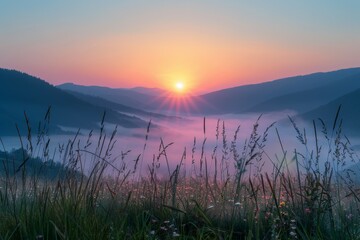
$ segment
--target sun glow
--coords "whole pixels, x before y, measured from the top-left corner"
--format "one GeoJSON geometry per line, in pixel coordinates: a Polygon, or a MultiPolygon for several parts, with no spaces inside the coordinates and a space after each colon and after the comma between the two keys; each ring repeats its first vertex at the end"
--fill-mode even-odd
{"type": "Polygon", "coordinates": [[[170,72],[161,75],[162,85],[163,88],[168,90],[169,94],[174,94],[176,97],[190,95],[194,88],[194,83],[196,78],[193,74],[183,71],[182,70],[181,73],[177,73],[181,71],[168,71],[170,72]]]}
{"type": "Polygon", "coordinates": [[[175,87],[175,88],[178,92],[182,92],[183,91],[185,86],[184,87],[184,83],[179,81],[180,82],[176,82],[175,87]]]}
{"type": "Polygon", "coordinates": [[[162,84],[163,88],[167,90],[163,93],[165,94],[159,97],[160,102],[159,106],[159,110],[166,111],[177,114],[187,114],[193,111],[197,111],[197,106],[195,102],[191,97],[192,95],[191,93],[194,87],[194,83],[196,78],[193,74],[183,71],[180,73],[173,71],[166,74],[162,74],[161,77],[163,85],[162,84]]]}

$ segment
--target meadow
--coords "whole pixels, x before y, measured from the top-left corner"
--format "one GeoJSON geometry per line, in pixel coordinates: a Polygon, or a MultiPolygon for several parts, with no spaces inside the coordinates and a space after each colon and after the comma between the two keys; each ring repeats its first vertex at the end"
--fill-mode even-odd
{"type": "MultiPolygon", "coordinates": [[[[297,141],[297,148],[287,150],[277,128],[272,124],[259,131],[259,121],[255,121],[249,134],[245,141],[239,141],[240,128],[228,133],[220,120],[216,126],[216,146],[210,150],[206,146],[206,138],[194,143],[191,149],[185,149],[175,164],[169,162],[171,144],[160,140],[156,149],[152,149],[152,159],[144,159],[151,126],[150,122],[143,140],[143,148],[134,159],[129,159],[129,152],[123,152],[119,155],[113,154],[116,143],[116,128],[111,132],[107,131],[103,121],[96,140],[90,130],[86,141],[81,144],[78,134],[70,137],[67,144],[59,145],[57,151],[60,162],[55,162],[49,148],[50,138],[46,122],[35,131],[29,127],[26,136],[19,135],[20,149],[12,152],[2,151],[0,155],[1,164],[0,199],[0,239],[178,239],[360,239],[360,189],[357,174],[359,160],[348,139],[342,132],[342,122],[337,112],[332,123],[325,123],[320,120],[313,121],[313,129],[301,129],[293,119],[288,118],[293,128],[293,136],[297,141]],[[266,151],[270,133],[276,133],[271,139],[275,139],[281,150],[274,155],[266,151]]],[[[205,137],[207,129],[204,118],[203,131],[205,137]]],[[[5,151],[4,143],[0,141],[5,151]]]]}

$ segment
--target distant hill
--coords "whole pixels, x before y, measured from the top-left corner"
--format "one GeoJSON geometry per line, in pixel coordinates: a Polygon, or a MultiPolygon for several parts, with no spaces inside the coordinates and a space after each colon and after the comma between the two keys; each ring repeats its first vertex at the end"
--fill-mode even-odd
{"type": "Polygon", "coordinates": [[[120,104],[115,102],[109,101],[100,97],[93,96],[73,91],[67,90],[63,90],[74,96],[84,101],[96,106],[107,108],[124,113],[128,115],[137,115],[143,117],[149,118],[168,119],[173,119],[178,117],[167,116],[162,114],[151,112],[150,112],[120,104]]]}
{"type": "Polygon", "coordinates": [[[315,73],[308,75],[291,77],[257,84],[247,85],[221,90],[199,96],[202,102],[207,104],[203,105],[198,101],[198,107],[205,113],[211,114],[232,113],[255,112],[263,112],[284,110],[289,108],[302,111],[310,109],[333,99],[347,93],[352,90],[357,88],[360,83],[359,79],[360,73],[360,68],[352,68],[323,73],[315,73]]]}
{"type": "Polygon", "coordinates": [[[79,128],[98,128],[98,124],[101,120],[104,111],[106,111],[106,121],[111,123],[118,124],[125,127],[135,127],[146,126],[146,123],[140,119],[116,112],[111,109],[92,105],[79,99],[74,96],[63,91],[38,78],[14,70],[0,69],[0,136],[16,134],[15,123],[19,125],[21,131],[25,133],[26,129],[24,114],[25,111],[33,128],[37,130],[38,122],[42,121],[49,106],[51,106],[51,130],[55,133],[61,132],[59,126],[79,128]]]}
{"type": "Polygon", "coordinates": [[[99,97],[105,99],[109,101],[135,108],[146,109],[147,107],[147,103],[153,99],[153,96],[149,95],[133,90],[121,88],[113,88],[98,86],[86,86],[78,85],[71,83],[67,83],[56,86],[60,89],[64,90],[68,90],[84,94],[99,97]]]}
{"type": "Polygon", "coordinates": [[[169,92],[163,89],[157,88],[153,88],[139,87],[136,87],[128,89],[139,93],[148,95],[153,96],[161,96],[168,95],[169,93],[169,92]]]}
{"type": "Polygon", "coordinates": [[[347,135],[355,135],[359,136],[360,132],[360,88],[347,94],[332,101],[313,110],[303,114],[297,116],[309,121],[315,119],[320,118],[324,120],[324,122],[328,123],[331,128],[335,118],[338,107],[341,105],[341,111],[340,109],[339,119],[343,119],[343,129],[347,135]]]}
{"type": "Polygon", "coordinates": [[[159,89],[150,89],[138,87],[133,89],[115,88],[96,86],[84,86],[71,83],[67,83],[56,86],[61,89],[102,98],[111,102],[128,106],[132,108],[141,109],[145,111],[170,112],[180,113],[202,113],[201,109],[198,109],[198,103],[203,107],[207,103],[203,103],[200,98],[192,96],[181,96],[159,89]]]}
{"type": "Polygon", "coordinates": [[[325,104],[348,93],[349,93],[355,89],[360,88],[360,73],[355,73],[349,77],[345,77],[337,81],[329,83],[328,85],[315,88],[309,90],[301,91],[276,97],[264,102],[257,105],[250,109],[249,111],[254,112],[261,112],[261,113],[287,110],[291,110],[299,112],[306,112],[325,104]]]}
{"type": "Polygon", "coordinates": [[[204,115],[210,114],[246,113],[253,112],[262,113],[278,111],[291,110],[299,112],[306,112],[327,103],[360,87],[360,68],[351,68],[328,72],[323,72],[300,76],[290,77],[257,84],[245,85],[216,91],[198,96],[176,96],[162,89],[137,87],[132,89],[116,88],[111,88],[96,86],[83,86],[70,83],[63,84],[58,86],[61,89],[68,90],[89,95],[100,97],[109,101],[134,108],[149,111],[157,111],[198,114],[204,115]]]}

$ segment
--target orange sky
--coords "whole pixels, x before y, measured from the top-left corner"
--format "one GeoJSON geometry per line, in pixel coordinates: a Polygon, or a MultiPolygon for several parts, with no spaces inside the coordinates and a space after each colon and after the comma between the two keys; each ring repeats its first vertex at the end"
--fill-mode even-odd
{"type": "Polygon", "coordinates": [[[86,4],[79,2],[65,1],[61,3],[46,3],[39,1],[24,4],[14,3],[1,3],[0,9],[6,9],[5,13],[0,15],[0,25],[2,40],[0,47],[0,67],[16,69],[38,76],[54,84],[70,82],[86,85],[103,85],[113,87],[131,87],[140,86],[172,89],[177,81],[184,81],[185,89],[194,93],[201,93],[218,89],[252,83],[267,81],[282,77],[359,66],[360,60],[360,51],[356,43],[360,42],[360,32],[357,25],[360,21],[360,17],[356,10],[360,5],[357,1],[350,1],[345,4],[326,1],[326,5],[309,1],[298,2],[248,3],[241,1],[190,1],[172,2],[135,0],[118,3],[99,3],[91,0],[86,4]]]}

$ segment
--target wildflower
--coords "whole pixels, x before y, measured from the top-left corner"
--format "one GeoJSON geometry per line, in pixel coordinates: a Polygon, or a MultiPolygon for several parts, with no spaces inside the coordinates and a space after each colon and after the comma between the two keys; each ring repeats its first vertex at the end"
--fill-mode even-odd
{"type": "Polygon", "coordinates": [[[290,222],[290,231],[289,233],[292,238],[293,239],[297,239],[297,237],[296,232],[295,232],[297,228],[296,225],[296,221],[295,219],[291,219],[290,222]]]}
{"type": "Polygon", "coordinates": [[[280,203],[280,207],[285,207],[286,203],[285,201],[281,201],[280,203]]]}
{"type": "Polygon", "coordinates": [[[286,211],[282,211],[280,212],[282,216],[288,216],[288,212],[286,211]]]}

